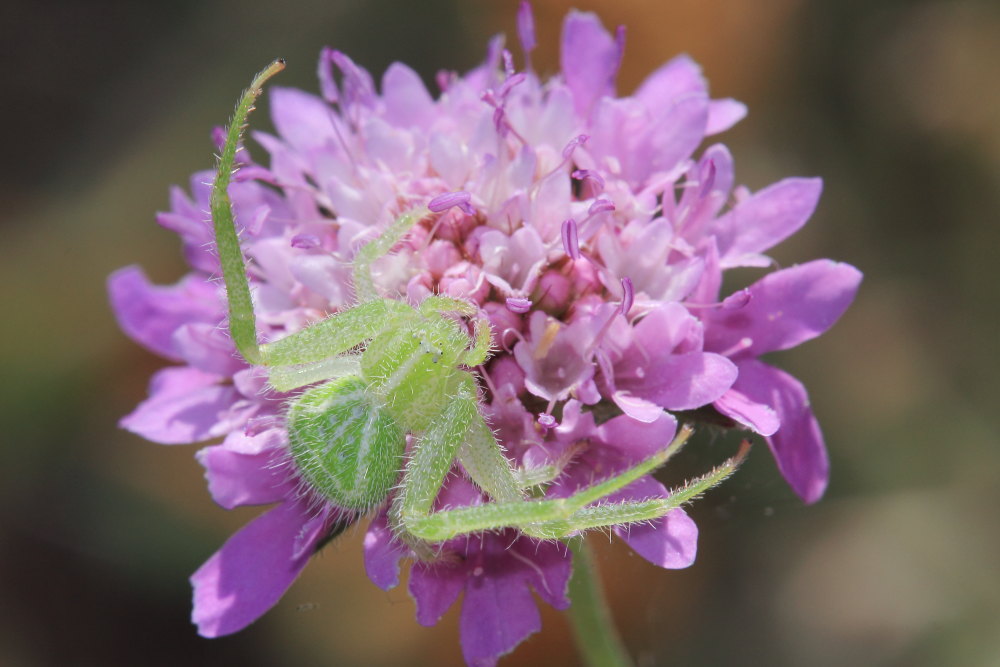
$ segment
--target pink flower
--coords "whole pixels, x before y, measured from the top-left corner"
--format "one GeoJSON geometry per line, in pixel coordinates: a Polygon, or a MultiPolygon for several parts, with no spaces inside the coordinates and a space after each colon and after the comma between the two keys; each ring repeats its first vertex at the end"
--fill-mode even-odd
{"type": "MultiPolygon", "coordinates": [[[[711,99],[697,64],[681,55],[655,71],[632,96],[617,97],[614,84],[624,49],[624,31],[610,34],[593,14],[570,12],[563,27],[560,74],[543,82],[528,65],[520,72],[494,39],[483,65],[465,75],[441,73],[436,98],[409,67],[392,64],[379,83],[341,52],[325,49],[319,61],[320,96],[281,87],[271,88],[270,107],[277,135],[253,134],[269,158],[259,163],[244,148],[239,155],[242,166],[229,190],[250,271],[260,335],[275,340],[354,303],[350,265],[359,247],[379,234],[400,210],[426,205],[431,212],[393,254],[376,261],[373,278],[382,294],[416,303],[435,292],[474,301],[492,322],[496,352],[481,370],[484,409],[513,463],[529,471],[551,465],[562,473],[542,486],[547,497],[563,497],[596,477],[627,468],[668,444],[678,428],[675,413],[711,408],[766,437],[789,484],[809,503],[821,496],[828,475],[825,449],[802,384],[756,358],[761,354],[791,347],[826,331],[852,301],[861,276],[853,267],[822,260],[772,273],[724,302],[717,303],[723,270],[771,263],[763,253],[802,227],[818,203],[818,179],[787,179],[755,194],[736,188],[730,152],[717,144],[694,156],[706,137],[729,128],[747,113],[738,101],[711,99]],[[594,405],[618,415],[597,424],[594,405]]],[[[281,396],[237,356],[225,332],[225,294],[211,279],[219,271],[206,214],[209,175],[196,174],[189,195],[175,189],[160,224],[179,233],[192,272],[174,286],[154,287],[136,267],[121,269],[108,280],[111,299],[124,332],[175,364],[153,376],[149,398],[122,420],[122,426],[163,445],[223,440],[198,452],[212,496],[221,506],[274,505],[233,537],[194,574],[194,618],[202,635],[213,637],[241,630],[275,604],[318,547],[359,517],[317,500],[289,460],[281,396]]],[[[491,664],[541,626],[532,592],[554,607],[565,608],[571,557],[560,543],[533,540],[508,529],[499,534],[464,536],[435,546],[442,558],[414,563],[410,581],[420,623],[433,624],[464,590],[461,646],[469,664],[491,664]]],[[[615,526],[614,531],[644,558],[661,567],[686,567],[696,556],[697,527],[680,508],[651,524],[615,526]]],[[[414,556],[389,530],[384,507],[367,528],[365,554],[369,576],[384,589],[397,584],[400,562],[414,556]]],[[[488,502],[458,466],[438,498],[439,508],[488,502]]],[[[645,475],[610,500],[660,498],[669,493],[656,479],[645,475]]],[[[525,59],[536,45],[530,9],[525,2],[517,15],[525,59]]]]}

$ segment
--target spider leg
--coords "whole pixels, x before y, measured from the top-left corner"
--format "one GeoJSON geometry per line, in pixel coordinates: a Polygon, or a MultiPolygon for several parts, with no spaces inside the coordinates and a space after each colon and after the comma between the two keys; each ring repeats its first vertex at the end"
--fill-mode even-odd
{"type": "Polygon", "coordinates": [[[411,210],[401,215],[378,237],[367,243],[359,249],[354,258],[353,273],[353,279],[356,297],[360,303],[379,299],[380,297],[375,287],[371,270],[372,263],[379,258],[389,253],[392,249],[420,219],[424,211],[418,210],[411,210]]]}
{"type": "Polygon", "coordinates": [[[415,311],[403,302],[387,299],[381,299],[363,303],[354,307],[334,314],[299,331],[274,342],[261,346],[261,363],[268,366],[305,364],[321,361],[345,352],[370,339],[387,328],[399,326],[415,316],[415,311]]]}
{"type": "Polygon", "coordinates": [[[675,491],[665,498],[611,503],[600,503],[607,497],[660,466],[680,447],[691,433],[685,429],[670,445],[638,464],[603,481],[584,488],[565,498],[490,503],[431,513],[429,506],[403,508],[401,518],[408,532],[427,542],[441,542],[459,535],[513,527],[528,535],[543,539],[555,539],[591,528],[645,521],[660,517],[718,484],[733,472],[745,456],[745,450],[708,474],[675,491]]]}
{"type": "Polygon", "coordinates": [[[254,103],[266,81],[285,67],[284,61],[279,59],[259,73],[238,102],[227,131],[227,137],[218,161],[216,176],[210,198],[210,205],[216,243],[226,288],[229,311],[229,328],[235,344],[241,355],[251,364],[260,363],[260,357],[256,334],[256,324],[243,255],[236,229],[228,188],[235,165],[235,157],[248,114],[254,109],[254,103]]]}

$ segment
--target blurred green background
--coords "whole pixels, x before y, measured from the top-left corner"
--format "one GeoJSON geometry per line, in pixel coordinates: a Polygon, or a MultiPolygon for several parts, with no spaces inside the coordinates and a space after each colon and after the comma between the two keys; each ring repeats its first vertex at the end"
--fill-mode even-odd
{"type": "MultiPolygon", "coordinates": [[[[758,446],[739,476],[692,508],[701,530],[698,562],[686,571],[658,571],[619,543],[600,548],[600,563],[626,643],[642,665],[1000,665],[1000,559],[997,337],[1000,227],[1000,10],[995,2],[736,0],[645,2],[583,0],[574,5],[599,12],[607,26],[628,25],[628,40],[619,91],[629,92],[656,66],[683,50],[702,63],[715,95],[748,102],[750,116],[722,139],[734,150],[738,180],[756,189],[787,175],[821,175],[826,189],[812,223],[775,253],[782,265],[827,256],[858,265],[867,275],[856,304],[829,335],[775,359],[808,385],[834,461],[831,487],[821,504],[804,508],[783,485],[765,448],[758,446]]],[[[392,60],[405,60],[430,80],[439,68],[466,70],[478,63],[489,35],[504,30],[513,41],[515,2],[296,0],[270,4],[212,0],[139,3],[123,0],[10,2],[0,9],[2,164],[0,168],[0,313],[0,415],[0,665],[460,665],[455,609],[434,629],[418,627],[405,587],[384,594],[363,576],[359,531],[329,546],[272,612],[236,637],[203,641],[189,624],[189,574],[257,510],[225,512],[211,503],[192,447],[158,447],[117,429],[116,421],[144,397],[149,375],[164,364],[121,335],[106,304],[104,277],[122,265],[140,263],[158,283],[174,282],[184,272],[177,237],[155,225],[154,213],[167,207],[167,187],[212,164],[210,129],[226,120],[236,95],[255,71],[279,54],[291,63],[280,83],[315,91],[315,61],[323,44],[345,51],[377,76],[392,60]]],[[[503,664],[576,665],[564,619],[547,609],[544,629],[503,664]]],[[[569,2],[536,2],[542,73],[556,71],[559,24],[569,2]]],[[[266,128],[266,109],[253,123],[266,128]]]]}

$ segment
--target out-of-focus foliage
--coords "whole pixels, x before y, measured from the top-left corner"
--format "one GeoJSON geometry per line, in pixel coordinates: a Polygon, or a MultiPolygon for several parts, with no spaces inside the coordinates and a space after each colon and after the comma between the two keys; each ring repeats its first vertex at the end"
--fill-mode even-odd
{"type": "MultiPolygon", "coordinates": [[[[747,101],[751,115],[721,139],[735,148],[738,180],[756,189],[788,174],[823,176],[826,189],[813,222],[776,254],[779,259],[828,256],[853,263],[867,274],[857,303],[830,335],[783,356],[782,364],[808,384],[833,458],[833,479],[826,500],[806,509],[786,490],[762,447],[734,480],[693,510],[701,528],[700,560],[689,570],[668,573],[643,564],[618,544],[602,550],[602,568],[625,640],[643,664],[758,664],[977,665],[1000,653],[1000,537],[992,514],[1000,499],[993,473],[1000,468],[996,332],[1000,323],[1000,282],[993,277],[1000,211],[1000,10],[988,2],[740,2],[733,0],[627,3],[590,0],[575,3],[629,29],[621,86],[635,86],[643,74],[682,50],[703,64],[714,93],[747,101]]],[[[210,128],[226,121],[235,87],[277,54],[291,63],[282,83],[312,90],[318,48],[329,43],[377,73],[393,60],[406,60],[430,80],[439,68],[472,67],[486,36],[500,27],[513,38],[515,3],[422,2],[140,3],[106,0],[83,2],[8,3],[0,12],[0,43],[6,64],[0,118],[4,136],[0,220],[2,466],[0,478],[0,664],[458,664],[456,617],[432,629],[418,627],[403,588],[383,594],[363,577],[358,545],[330,546],[273,612],[242,634],[214,642],[198,639],[189,623],[188,576],[224,537],[254,514],[214,509],[190,447],[159,447],[117,430],[114,423],[144,396],[147,377],[162,363],[119,334],[106,305],[103,278],[118,266],[139,262],[162,284],[182,275],[178,240],[154,224],[153,213],[166,207],[168,186],[211,164],[210,128]]],[[[518,651],[525,663],[574,664],[562,619],[548,613],[544,631],[518,651]]],[[[537,2],[541,71],[554,71],[558,28],[569,2],[537,2]]]]}

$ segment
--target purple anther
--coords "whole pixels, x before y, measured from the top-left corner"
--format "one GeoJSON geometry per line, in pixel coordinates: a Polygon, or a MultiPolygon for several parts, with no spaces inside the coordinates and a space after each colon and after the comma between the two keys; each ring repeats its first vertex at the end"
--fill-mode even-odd
{"type": "Polygon", "coordinates": [[[506,119],[505,112],[502,106],[497,106],[494,111],[493,116],[493,122],[496,130],[501,137],[507,136],[509,127],[506,119]]]}
{"type": "Polygon", "coordinates": [[[321,240],[318,236],[311,234],[299,234],[292,237],[291,242],[291,246],[298,249],[312,249],[317,247],[321,244],[321,240]]]}
{"type": "Polygon", "coordinates": [[[433,198],[428,204],[428,209],[436,213],[445,211],[453,207],[458,206],[462,211],[468,215],[473,216],[476,212],[470,203],[471,197],[470,193],[463,191],[444,193],[433,198]]]}
{"type": "Polygon", "coordinates": [[[541,413],[538,417],[538,422],[543,428],[550,429],[556,427],[558,424],[554,416],[548,413],[541,413]]]}
{"type": "Polygon", "coordinates": [[[625,277],[621,279],[621,284],[623,291],[623,295],[620,310],[621,314],[627,316],[634,302],[634,287],[630,277],[625,277]]]}
{"type": "Polygon", "coordinates": [[[334,103],[338,101],[339,95],[333,73],[333,55],[334,51],[329,47],[323,47],[318,64],[318,76],[320,83],[321,95],[327,102],[334,103]]]}
{"type": "Polygon", "coordinates": [[[578,146],[585,144],[589,139],[589,135],[581,134],[572,139],[564,148],[562,152],[562,156],[565,160],[569,158],[578,146]]]}
{"type": "Polygon", "coordinates": [[[572,178],[583,181],[588,181],[591,183],[591,187],[597,192],[603,191],[605,182],[600,173],[594,170],[579,169],[572,172],[572,178]]]}
{"type": "Polygon", "coordinates": [[[727,310],[734,310],[742,308],[748,304],[752,299],[752,294],[748,288],[743,289],[738,291],[725,298],[722,303],[722,309],[727,310]]]}
{"type": "Polygon", "coordinates": [[[598,199],[591,205],[588,211],[589,215],[593,216],[603,212],[614,211],[615,207],[614,203],[606,199],[598,199]]]}
{"type": "Polygon", "coordinates": [[[522,72],[517,73],[513,73],[502,83],[498,93],[501,100],[505,100],[505,99],[513,88],[524,81],[526,78],[526,74],[522,72]]]}
{"type": "Polygon", "coordinates": [[[707,163],[702,167],[700,176],[702,183],[699,194],[699,198],[705,198],[711,191],[714,185],[716,174],[715,160],[709,159],[707,163]]]}
{"type": "Polygon", "coordinates": [[[505,49],[502,52],[502,61],[503,59],[505,73],[508,78],[514,75],[515,69],[513,63],[513,59],[512,55],[509,50],[505,49]]]}
{"type": "Polygon", "coordinates": [[[512,312],[518,314],[523,314],[528,312],[533,305],[530,299],[519,297],[510,297],[506,299],[506,307],[512,312]]]}
{"type": "Polygon", "coordinates": [[[518,9],[516,18],[518,35],[524,52],[526,56],[532,52],[536,47],[536,43],[535,29],[531,4],[527,0],[523,0],[520,4],[518,9]]]}
{"type": "Polygon", "coordinates": [[[563,221],[561,230],[564,249],[567,255],[574,261],[580,258],[577,223],[571,218],[563,221]]]}
{"type": "Polygon", "coordinates": [[[487,104],[492,107],[498,107],[500,103],[492,89],[487,89],[480,95],[480,99],[487,104]]]}

